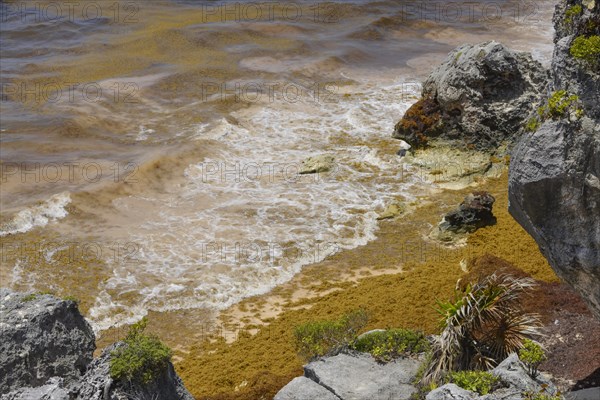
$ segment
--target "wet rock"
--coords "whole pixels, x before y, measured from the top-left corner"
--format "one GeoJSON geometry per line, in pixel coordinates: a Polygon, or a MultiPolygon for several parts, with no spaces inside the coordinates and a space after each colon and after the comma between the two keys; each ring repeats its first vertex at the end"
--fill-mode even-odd
{"type": "Polygon", "coordinates": [[[64,386],[70,386],[79,380],[92,360],[95,344],[95,337],[91,327],[80,313],[75,302],[62,300],[50,295],[20,293],[2,288],[0,292],[0,392],[5,393],[21,388],[43,386],[52,377],[58,376],[64,378],[64,386]]]}
{"type": "Polygon", "coordinates": [[[303,161],[300,169],[299,174],[309,174],[320,173],[329,171],[333,168],[335,160],[333,156],[327,155],[318,155],[320,156],[310,157],[303,161]]]}
{"type": "Polygon", "coordinates": [[[451,52],[445,62],[434,70],[423,85],[422,98],[409,109],[395,127],[393,137],[404,140],[414,147],[423,147],[436,139],[451,140],[462,147],[488,150],[493,149],[510,140],[519,132],[527,119],[540,102],[548,82],[548,75],[546,70],[528,54],[511,51],[498,42],[492,41],[474,45],[463,45],[451,52]]]}
{"type": "Polygon", "coordinates": [[[403,203],[399,202],[395,202],[386,206],[386,207],[382,213],[377,217],[377,220],[391,219],[403,214],[406,208],[403,203]]]}
{"type": "Polygon", "coordinates": [[[470,233],[482,227],[495,224],[496,220],[493,214],[492,210],[495,199],[492,195],[484,191],[478,191],[467,195],[464,200],[456,210],[452,211],[445,215],[443,220],[439,226],[439,231],[449,231],[455,233],[470,233]]]}

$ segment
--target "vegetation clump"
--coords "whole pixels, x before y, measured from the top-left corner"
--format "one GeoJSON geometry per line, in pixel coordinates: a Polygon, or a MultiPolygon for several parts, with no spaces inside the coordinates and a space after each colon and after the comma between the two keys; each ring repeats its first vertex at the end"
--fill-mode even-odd
{"type": "Polygon", "coordinates": [[[538,375],[538,367],[541,363],[547,359],[546,355],[544,351],[540,345],[528,339],[523,342],[523,348],[520,349],[518,354],[521,361],[523,361],[527,367],[529,375],[534,378],[538,375]]]}
{"type": "Polygon", "coordinates": [[[569,95],[566,90],[559,90],[552,93],[552,94],[545,105],[541,106],[537,111],[538,116],[529,119],[525,127],[526,131],[535,132],[541,126],[542,122],[550,119],[555,120],[566,118],[573,113],[577,119],[581,118],[583,114],[578,95],[569,95]]]}
{"type": "Polygon", "coordinates": [[[499,378],[486,371],[460,371],[456,372],[449,373],[449,381],[466,390],[476,392],[481,395],[485,395],[491,392],[499,382],[499,378]]]}
{"type": "Polygon", "coordinates": [[[363,336],[357,339],[352,348],[358,351],[370,353],[378,362],[388,362],[396,358],[407,355],[423,353],[429,350],[430,345],[424,334],[420,332],[407,329],[390,329],[390,330],[374,332],[363,336]]]}
{"type": "Polygon", "coordinates": [[[570,48],[570,53],[574,58],[579,59],[590,64],[590,65],[594,66],[598,65],[600,57],[600,36],[596,35],[588,37],[582,36],[578,36],[573,42],[570,48]]]}
{"type": "Polygon", "coordinates": [[[524,340],[539,334],[540,321],[537,315],[528,313],[523,310],[521,299],[524,294],[535,286],[534,281],[528,278],[515,278],[509,274],[494,274],[481,278],[473,285],[467,285],[463,291],[456,294],[454,301],[438,302],[440,308],[442,332],[432,347],[432,359],[427,367],[422,380],[424,385],[434,382],[438,383],[443,382],[449,374],[455,371],[474,370],[488,370],[494,367],[511,353],[517,351],[523,347],[524,340]]]}
{"type": "Polygon", "coordinates": [[[565,13],[565,22],[569,25],[573,23],[574,16],[575,17],[581,15],[583,11],[583,9],[581,5],[577,4],[568,8],[565,13]]]}
{"type": "Polygon", "coordinates": [[[325,320],[305,323],[296,327],[294,331],[297,352],[304,360],[309,361],[322,357],[335,355],[348,348],[354,343],[361,329],[366,326],[368,319],[366,312],[363,310],[358,310],[349,313],[337,320],[325,320]]]}
{"type": "Polygon", "coordinates": [[[172,353],[171,349],[161,342],[156,336],[144,333],[147,326],[147,319],[145,316],[142,320],[131,326],[124,340],[124,345],[111,352],[110,367],[110,374],[113,379],[145,384],[154,380],[166,370],[171,359],[172,353]]]}
{"type": "Polygon", "coordinates": [[[406,137],[412,146],[419,147],[424,147],[428,144],[429,137],[437,135],[440,129],[441,111],[439,105],[434,99],[426,98],[422,98],[409,108],[401,120],[395,125],[395,131],[403,137],[406,137]]]}

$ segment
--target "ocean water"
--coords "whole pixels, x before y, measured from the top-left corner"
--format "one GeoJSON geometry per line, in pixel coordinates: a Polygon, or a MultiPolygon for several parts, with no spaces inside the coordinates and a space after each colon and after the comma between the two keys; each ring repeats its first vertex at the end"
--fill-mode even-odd
{"type": "Polygon", "coordinates": [[[551,2],[490,1],[461,3],[401,1],[270,2],[158,1],[88,1],[77,4],[37,1],[8,1],[0,3],[2,14],[0,71],[2,84],[0,140],[1,194],[2,286],[72,293],[84,299],[96,331],[134,321],[151,310],[222,309],[249,295],[263,293],[288,280],[306,264],[318,262],[333,253],[363,245],[377,236],[377,216],[390,201],[415,201],[430,192],[431,183],[423,181],[395,155],[399,143],[390,138],[394,125],[420,94],[420,83],[454,46],[494,39],[515,49],[529,52],[546,65],[552,53],[551,2]],[[335,158],[331,171],[312,175],[299,174],[303,159],[325,154],[335,158]],[[93,277],[82,265],[93,258],[95,267],[93,277]],[[32,250],[43,254],[43,261],[30,255],[32,250]]]}

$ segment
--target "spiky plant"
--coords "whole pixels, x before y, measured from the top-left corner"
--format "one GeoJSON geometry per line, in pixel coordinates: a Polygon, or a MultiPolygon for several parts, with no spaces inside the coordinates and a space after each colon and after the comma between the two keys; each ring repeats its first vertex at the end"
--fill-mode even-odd
{"type": "Polygon", "coordinates": [[[475,285],[469,285],[455,296],[455,300],[450,302],[438,302],[442,328],[441,334],[432,347],[432,356],[421,383],[428,384],[433,382],[440,383],[450,371],[473,370],[487,370],[494,367],[511,353],[519,350],[523,345],[523,341],[539,334],[540,321],[537,315],[527,313],[521,308],[520,300],[524,293],[536,285],[530,278],[516,278],[512,276],[494,274],[480,279],[475,285]]]}

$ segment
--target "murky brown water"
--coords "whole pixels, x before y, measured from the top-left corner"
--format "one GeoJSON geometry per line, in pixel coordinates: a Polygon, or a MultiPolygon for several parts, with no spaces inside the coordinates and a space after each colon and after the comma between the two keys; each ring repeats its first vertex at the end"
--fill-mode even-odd
{"type": "Polygon", "coordinates": [[[199,1],[86,1],[76,5],[58,2],[8,1],[2,3],[1,57],[2,86],[1,119],[2,285],[75,294],[81,298],[97,330],[132,321],[149,312],[188,309],[222,309],[246,296],[264,292],[292,277],[304,265],[321,260],[334,252],[363,245],[377,236],[376,213],[393,200],[411,201],[429,190],[429,185],[400,167],[390,131],[420,90],[418,82],[458,44],[496,39],[547,62],[551,52],[551,2],[476,2],[462,3],[385,1],[238,3],[199,1]],[[298,175],[302,159],[321,153],[336,157],[332,172],[315,175],[298,175]]]}

